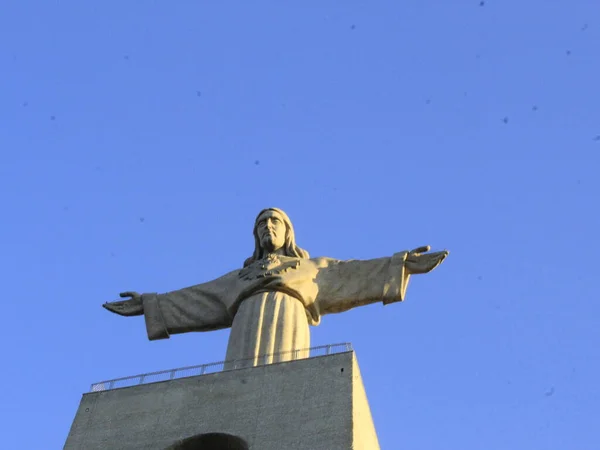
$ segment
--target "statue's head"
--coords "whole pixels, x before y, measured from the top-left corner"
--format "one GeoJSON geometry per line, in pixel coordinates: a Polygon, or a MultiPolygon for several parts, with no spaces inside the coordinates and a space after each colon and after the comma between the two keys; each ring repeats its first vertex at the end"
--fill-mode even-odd
{"type": "Polygon", "coordinates": [[[280,209],[276,208],[268,208],[261,211],[256,218],[253,231],[255,242],[255,249],[253,255],[245,261],[244,266],[248,265],[255,261],[263,258],[265,254],[272,253],[280,253],[286,256],[302,258],[309,258],[309,253],[296,245],[294,232],[292,224],[287,214],[280,209]]]}

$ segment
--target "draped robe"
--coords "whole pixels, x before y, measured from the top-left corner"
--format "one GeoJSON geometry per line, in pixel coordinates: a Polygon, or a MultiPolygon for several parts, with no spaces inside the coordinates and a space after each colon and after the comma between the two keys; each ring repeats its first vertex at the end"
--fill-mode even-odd
{"type": "Polygon", "coordinates": [[[330,258],[318,258],[306,259],[276,255],[255,261],[241,270],[232,271],[215,280],[163,294],[143,294],[142,299],[148,338],[152,340],[169,338],[170,334],[231,328],[226,357],[226,361],[240,361],[244,367],[307,357],[302,350],[310,348],[309,325],[318,325],[322,315],[346,311],[352,308],[381,301],[386,304],[403,300],[410,275],[404,267],[408,252],[401,252],[389,257],[366,260],[353,260],[343,261],[330,258]]]}

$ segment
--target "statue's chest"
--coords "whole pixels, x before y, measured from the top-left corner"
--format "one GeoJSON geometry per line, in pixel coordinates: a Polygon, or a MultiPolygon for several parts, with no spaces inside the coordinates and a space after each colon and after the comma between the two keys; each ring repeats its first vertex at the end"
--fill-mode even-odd
{"type": "Polygon", "coordinates": [[[291,270],[296,270],[300,264],[300,260],[295,258],[288,258],[268,257],[254,262],[240,271],[238,277],[244,280],[252,280],[274,276],[283,274],[291,270]]]}

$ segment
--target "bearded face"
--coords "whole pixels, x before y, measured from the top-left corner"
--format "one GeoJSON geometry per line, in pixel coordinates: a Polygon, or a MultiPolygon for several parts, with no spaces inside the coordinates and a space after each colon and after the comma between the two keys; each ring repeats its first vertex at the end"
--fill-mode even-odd
{"type": "Polygon", "coordinates": [[[257,221],[256,230],[259,240],[261,248],[268,253],[273,253],[278,251],[284,247],[287,232],[285,223],[283,218],[277,211],[267,210],[260,215],[257,221]]]}

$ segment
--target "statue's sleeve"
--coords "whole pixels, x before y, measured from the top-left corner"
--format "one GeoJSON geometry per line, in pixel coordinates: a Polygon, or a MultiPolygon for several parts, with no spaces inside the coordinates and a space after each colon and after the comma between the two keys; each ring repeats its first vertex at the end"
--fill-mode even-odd
{"type": "Polygon", "coordinates": [[[316,280],[318,291],[316,302],[321,314],[325,314],[341,312],[357,307],[381,301],[386,304],[403,301],[410,276],[405,267],[405,262],[409,252],[400,252],[390,257],[367,260],[353,260],[343,261],[326,258],[322,258],[319,263],[319,268],[316,280]]]}
{"type": "Polygon", "coordinates": [[[143,294],[142,298],[146,327],[149,340],[168,339],[171,334],[175,334],[196,331],[209,331],[231,327],[232,319],[226,307],[225,295],[232,290],[236,271],[215,280],[205,283],[162,294],[143,294]]]}

